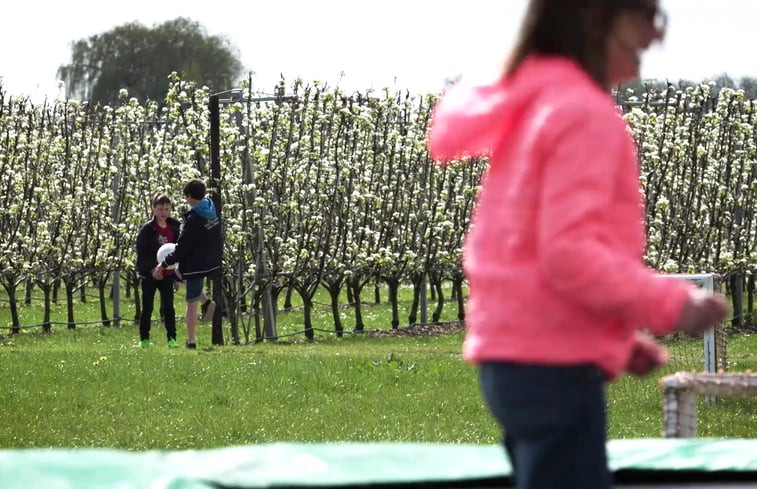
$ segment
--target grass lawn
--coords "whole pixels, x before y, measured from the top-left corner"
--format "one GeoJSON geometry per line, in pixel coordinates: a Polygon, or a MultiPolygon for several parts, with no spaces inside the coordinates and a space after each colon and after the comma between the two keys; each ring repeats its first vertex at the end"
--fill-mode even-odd
{"type": "MultiPolygon", "coordinates": [[[[153,346],[147,350],[138,349],[138,329],[132,322],[118,328],[90,327],[70,331],[55,325],[52,334],[39,334],[30,329],[16,336],[0,336],[0,393],[0,448],[58,447],[115,447],[134,450],[205,448],[265,442],[404,441],[490,444],[499,441],[499,432],[480,399],[475,370],[460,358],[462,333],[423,337],[348,335],[341,339],[319,330],[313,343],[304,342],[301,335],[247,346],[210,346],[210,326],[200,326],[198,351],[166,348],[162,324],[153,324],[153,346]]],[[[661,432],[662,398],[656,377],[644,381],[626,378],[608,388],[610,438],[657,437],[661,432]]],[[[751,399],[720,400],[714,405],[699,404],[699,436],[757,437],[757,400],[751,399]]],[[[757,369],[757,335],[740,335],[728,339],[733,370],[757,369]]],[[[387,304],[365,306],[367,328],[378,328],[390,324],[387,304]]],[[[279,333],[297,332],[301,325],[301,312],[278,314],[279,333]]],[[[78,320],[98,319],[95,300],[77,307],[78,320]]],[[[698,359],[699,341],[676,342],[674,349],[698,359]]],[[[322,305],[315,310],[314,323],[331,329],[330,311],[322,305]]],[[[28,318],[41,317],[39,305],[33,304],[22,311],[28,318]]],[[[450,320],[457,314],[453,303],[446,304],[443,319],[450,320]]],[[[7,307],[0,305],[0,325],[8,325],[7,307]]],[[[347,329],[353,321],[349,307],[343,309],[347,329]]],[[[184,324],[179,321],[179,342],[184,343],[184,324]]],[[[410,291],[404,290],[402,307],[408,306],[410,291]]],[[[176,311],[184,311],[179,297],[176,311]]]]}

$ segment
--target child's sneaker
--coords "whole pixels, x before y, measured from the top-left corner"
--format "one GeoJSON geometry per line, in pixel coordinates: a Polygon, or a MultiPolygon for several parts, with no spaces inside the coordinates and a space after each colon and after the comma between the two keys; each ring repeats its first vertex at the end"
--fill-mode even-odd
{"type": "Polygon", "coordinates": [[[175,338],[172,338],[168,340],[168,344],[167,342],[169,348],[177,348],[178,346],[178,344],[175,338]]]}
{"type": "Polygon", "coordinates": [[[200,306],[201,312],[201,319],[200,317],[201,322],[208,322],[212,320],[216,305],[215,301],[209,300],[200,306]]]}
{"type": "Polygon", "coordinates": [[[150,347],[149,339],[144,339],[140,341],[140,346],[142,349],[146,349],[150,347]]]}
{"type": "Polygon", "coordinates": [[[188,343],[187,341],[186,345],[186,349],[193,350],[197,349],[196,348],[196,343],[188,343]]]}

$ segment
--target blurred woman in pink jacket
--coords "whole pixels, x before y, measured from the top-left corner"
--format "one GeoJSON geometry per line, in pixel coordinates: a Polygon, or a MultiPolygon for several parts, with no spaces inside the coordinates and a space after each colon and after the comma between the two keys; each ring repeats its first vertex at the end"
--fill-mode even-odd
{"type": "Polygon", "coordinates": [[[464,268],[470,285],[464,357],[478,366],[484,399],[504,430],[504,444],[512,464],[517,488],[607,488],[612,486],[605,453],[606,431],[604,382],[628,372],[642,376],[667,361],[667,352],[642,330],[658,334],[680,331],[698,334],[724,317],[728,309],[722,297],[707,294],[678,280],[663,278],[644,265],[645,228],[635,144],[609,93],[610,88],[639,76],[641,53],[665,35],[665,16],[656,0],[531,0],[517,41],[500,81],[488,86],[467,87],[460,83],[443,95],[434,112],[428,145],[433,157],[441,161],[484,155],[490,156],[490,166],[484,178],[464,251],[464,268]]]}

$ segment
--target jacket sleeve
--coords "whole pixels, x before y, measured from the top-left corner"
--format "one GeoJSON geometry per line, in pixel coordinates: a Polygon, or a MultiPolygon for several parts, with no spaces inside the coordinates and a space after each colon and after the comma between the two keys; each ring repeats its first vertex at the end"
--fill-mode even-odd
{"type": "Polygon", "coordinates": [[[143,225],[138,232],[136,241],[137,271],[140,275],[148,274],[149,270],[146,268],[148,257],[150,250],[149,244],[147,240],[147,235],[146,226],[143,225]]]}
{"type": "MultiPolygon", "coordinates": [[[[172,225],[173,227],[174,232],[173,243],[177,243],[179,237],[181,232],[181,223],[177,221],[173,221],[172,225]]],[[[172,273],[173,280],[176,282],[180,282],[183,280],[182,279],[178,273],[174,273],[173,275],[172,273]]]]}
{"type": "MultiPolygon", "coordinates": [[[[617,205],[616,186],[623,165],[628,163],[632,146],[622,121],[602,116],[585,115],[559,124],[562,128],[554,139],[547,142],[540,200],[538,258],[546,279],[556,290],[597,313],[623,317],[625,321],[658,334],[672,331],[692,287],[680,281],[664,278],[645,265],[640,257],[616,252],[605,237],[613,233],[612,225],[601,217],[609,205],[617,205]]],[[[617,223],[617,226],[643,225],[639,223],[617,223]]]]}
{"type": "Polygon", "coordinates": [[[189,215],[186,220],[183,231],[179,235],[174,252],[166,257],[164,260],[164,265],[169,266],[184,261],[184,258],[189,255],[197,240],[197,236],[201,230],[198,227],[202,225],[197,220],[197,216],[189,215]]]}

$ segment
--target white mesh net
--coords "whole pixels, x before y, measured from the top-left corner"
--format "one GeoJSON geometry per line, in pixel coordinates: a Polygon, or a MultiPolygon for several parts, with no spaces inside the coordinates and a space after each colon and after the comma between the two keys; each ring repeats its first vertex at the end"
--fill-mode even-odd
{"type": "Polygon", "coordinates": [[[697,436],[697,397],[707,397],[713,403],[716,397],[722,397],[753,396],[757,394],[757,374],[749,372],[741,373],[684,373],[680,372],[660,379],[660,383],[664,393],[663,418],[663,433],[665,437],[676,437],[681,438],[697,436]]]}

